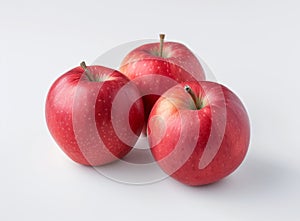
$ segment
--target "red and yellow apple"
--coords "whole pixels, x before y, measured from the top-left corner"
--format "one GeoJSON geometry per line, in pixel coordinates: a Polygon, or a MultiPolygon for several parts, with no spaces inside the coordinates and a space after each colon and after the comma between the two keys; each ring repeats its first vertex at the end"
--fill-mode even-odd
{"type": "Polygon", "coordinates": [[[154,104],[161,94],[173,86],[179,83],[189,81],[198,81],[205,80],[205,76],[203,68],[197,58],[190,49],[183,44],[176,42],[164,42],[164,35],[160,34],[160,43],[151,43],[140,46],[131,51],[123,60],[120,66],[120,71],[130,79],[134,81],[143,96],[143,99],[145,111],[145,117],[146,121],[151,110],[154,104]]]}
{"type": "Polygon", "coordinates": [[[83,61],[81,67],[77,67],[69,71],[57,79],[50,88],[46,101],[46,119],[49,130],[56,142],[61,148],[71,159],[80,164],[96,166],[106,164],[123,157],[130,151],[136,142],[140,134],[144,124],[144,113],[143,104],[138,90],[134,84],[125,76],[119,72],[102,66],[91,66],[87,67],[83,61]]]}
{"type": "Polygon", "coordinates": [[[150,114],[148,122],[148,138],[152,154],[159,165],[166,173],[178,181],[188,185],[194,186],[207,184],[215,182],[225,177],[233,172],[242,162],[247,152],[250,136],[250,128],[248,115],[245,108],[239,98],[231,91],[226,87],[220,84],[212,82],[203,81],[201,82],[188,82],[176,85],[163,94],[155,104],[150,114]]]}

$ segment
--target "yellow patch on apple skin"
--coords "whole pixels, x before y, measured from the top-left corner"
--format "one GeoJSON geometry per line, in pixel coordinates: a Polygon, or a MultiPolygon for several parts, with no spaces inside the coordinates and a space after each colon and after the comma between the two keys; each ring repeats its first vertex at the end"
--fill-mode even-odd
{"type": "Polygon", "coordinates": [[[157,106],[156,110],[155,111],[156,114],[161,116],[161,118],[165,119],[177,112],[178,110],[172,103],[167,100],[161,100],[157,106]]]}
{"type": "Polygon", "coordinates": [[[149,118],[148,126],[149,130],[148,131],[148,135],[152,134],[151,135],[152,139],[151,140],[151,146],[155,146],[161,142],[161,140],[165,137],[166,129],[166,122],[164,118],[163,120],[163,117],[159,115],[154,115],[156,116],[152,116],[150,120],[149,118]]]}

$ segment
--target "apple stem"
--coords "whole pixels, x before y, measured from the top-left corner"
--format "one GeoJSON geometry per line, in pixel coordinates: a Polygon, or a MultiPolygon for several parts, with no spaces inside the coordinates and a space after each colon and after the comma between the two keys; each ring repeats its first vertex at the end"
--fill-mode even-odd
{"type": "Polygon", "coordinates": [[[162,57],[163,53],[163,46],[164,42],[165,34],[161,34],[159,35],[160,37],[160,43],[159,56],[162,57]]]}
{"type": "Polygon", "coordinates": [[[196,96],[194,92],[191,88],[191,87],[187,85],[186,84],[184,88],[185,90],[192,98],[197,109],[200,110],[202,105],[201,104],[200,99],[196,96]]]}
{"type": "Polygon", "coordinates": [[[83,61],[80,63],[81,68],[82,67],[83,68],[86,75],[89,80],[89,81],[93,81],[94,79],[93,80],[92,75],[90,71],[87,67],[86,63],[83,61]]]}

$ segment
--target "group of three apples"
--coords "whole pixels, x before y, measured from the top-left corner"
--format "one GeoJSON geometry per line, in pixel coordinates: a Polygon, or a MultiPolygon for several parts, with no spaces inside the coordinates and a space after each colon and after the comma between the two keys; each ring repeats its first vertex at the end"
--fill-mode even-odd
{"type": "Polygon", "coordinates": [[[164,35],[160,35],[160,42],[141,45],[127,54],[120,65],[119,71],[98,65],[88,66],[83,62],[77,67],[69,71],[57,79],[50,88],[46,102],[46,119],[49,130],[56,142],[71,159],[81,164],[95,166],[103,165],[122,158],[133,148],[141,133],[147,134],[150,148],[154,158],[162,169],[170,176],[183,183],[190,185],[202,185],[217,181],[233,172],[241,163],[246,155],[250,138],[250,129],[248,115],[239,98],[225,86],[214,82],[205,81],[205,73],[197,58],[185,45],[175,42],[164,42],[164,35]]]}

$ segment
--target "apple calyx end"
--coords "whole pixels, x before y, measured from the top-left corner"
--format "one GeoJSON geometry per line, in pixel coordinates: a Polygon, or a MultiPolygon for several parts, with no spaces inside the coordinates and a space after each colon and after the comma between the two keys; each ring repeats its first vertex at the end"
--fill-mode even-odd
{"type": "Polygon", "coordinates": [[[202,105],[200,101],[199,97],[196,96],[194,92],[189,85],[185,85],[184,88],[185,91],[191,96],[193,100],[197,110],[200,110],[202,107],[202,105]]]}

